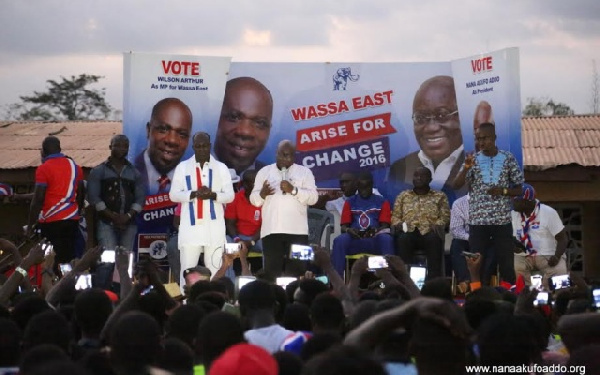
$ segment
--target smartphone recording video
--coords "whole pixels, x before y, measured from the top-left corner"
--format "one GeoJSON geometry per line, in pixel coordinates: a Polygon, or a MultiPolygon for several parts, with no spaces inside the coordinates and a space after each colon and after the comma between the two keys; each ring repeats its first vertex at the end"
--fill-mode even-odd
{"type": "Polygon", "coordinates": [[[61,263],[60,265],[59,263],[59,268],[62,275],[63,276],[64,276],[70,272],[72,271],[72,267],[70,263],[61,263]]]}
{"type": "Polygon", "coordinates": [[[541,291],[543,287],[542,282],[542,276],[540,275],[532,275],[530,279],[531,283],[531,289],[536,289],[539,291],[541,291]]]}
{"type": "Polygon", "coordinates": [[[152,285],[150,285],[141,292],[140,293],[141,296],[146,295],[151,292],[154,288],[154,286],[152,285]]]}
{"type": "Polygon", "coordinates": [[[600,311],[600,287],[593,287],[592,292],[592,303],[596,310],[599,311],[600,311]]]}
{"type": "Polygon", "coordinates": [[[369,256],[368,259],[368,269],[372,271],[373,270],[384,268],[388,268],[388,264],[386,259],[382,256],[369,256]]]}
{"type": "Polygon", "coordinates": [[[115,263],[115,257],[116,253],[115,250],[104,250],[101,255],[100,261],[103,263],[115,263]]]}
{"type": "Polygon", "coordinates": [[[241,247],[241,243],[226,243],[225,246],[225,253],[228,254],[236,254],[240,252],[241,247]]]}
{"type": "Polygon", "coordinates": [[[571,281],[569,275],[565,274],[566,275],[560,275],[551,277],[549,283],[549,288],[552,290],[556,290],[564,288],[567,288],[571,286],[571,281]]]}
{"type": "Polygon", "coordinates": [[[414,265],[410,267],[410,271],[409,275],[410,277],[418,288],[421,289],[424,285],[427,272],[427,271],[426,267],[415,265],[414,265]]]}
{"type": "Polygon", "coordinates": [[[81,274],[77,279],[75,286],[75,290],[83,290],[88,289],[92,287],[92,279],[91,274],[81,274]]]}
{"type": "Polygon", "coordinates": [[[45,256],[47,256],[51,253],[53,249],[53,245],[49,243],[46,243],[42,245],[42,248],[44,251],[45,256]]]}
{"type": "Polygon", "coordinates": [[[308,245],[291,244],[291,248],[290,253],[290,258],[292,259],[296,259],[304,261],[313,261],[314,259],[314,252],[312,247],[308,245]]]}
{"type": "Polygon", "coordinates": [[[547,292],[538,292],[536,299],[533,301],[533,305],[536,306],[548,305],[549,297],[549,293],[547,292]]]}

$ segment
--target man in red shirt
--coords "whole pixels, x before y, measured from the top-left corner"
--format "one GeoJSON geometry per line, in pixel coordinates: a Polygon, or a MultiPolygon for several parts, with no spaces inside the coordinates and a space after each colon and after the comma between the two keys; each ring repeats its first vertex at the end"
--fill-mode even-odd
{"type": "Polygon", "coordinates": [[[242,181],[242,188],[235,196],[234,201],[227,205],[225,212],[226,233],[229,241],[242,243],[242,246],[246,246],[249,251],[255,251],[262,252],[262,243],[260,240],[260,232],[262,220],[261,211],[261,207],[257,207],[251,204],[249,200],[250,193],[252,192],[257,171],[255,170],[248,170],[243,174],[242,181]]]}
{"type": "Polygon", "coordinates": [[[42,164],[36,169],[35,180],[35,187],[29,213],[27,232],[28,236],[32,236],[34,224],[39,228],[42,236],[52,243],[56,254],[55,269],[61,263],[71,262],[75,255],[75,243],[76,233],[78,229],[79,209],[83,201],[84,194],[82,169],[71,159],[61,153],[60,140],[54,136],[49,136],[44,139],[41,152],[42,164]]]}

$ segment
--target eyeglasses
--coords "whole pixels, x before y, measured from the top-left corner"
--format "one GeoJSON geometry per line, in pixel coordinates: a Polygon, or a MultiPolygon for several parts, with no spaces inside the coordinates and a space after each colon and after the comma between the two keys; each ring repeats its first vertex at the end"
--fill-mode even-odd
{"type": "Polygon", "coordinates": [[[444,124],[451,120],[453,116],[458,114],[458,110],[452,111],[454,112],[450,112],[443,110],[433,112],[435,113],[428,115],[420,113],[414,113],[412,117],[415,124],[419,125],[423,125],[427,124],[431,120],[437,123],[444,124]]]}

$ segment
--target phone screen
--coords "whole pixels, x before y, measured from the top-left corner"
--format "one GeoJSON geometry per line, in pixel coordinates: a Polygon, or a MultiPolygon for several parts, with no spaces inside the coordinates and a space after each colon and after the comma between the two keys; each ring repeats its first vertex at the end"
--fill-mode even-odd
{"type": "Polygon", "coordinates": [[[329,285],[329,280],[327,276],[325,275],[321,275],[323,276],[316,276],[315,279],[322,282],[323,283],[327,285],[328,283],[329,285]]]}
{"type": "Polygon", "coordinates": [[[101,257],[100,261],[103,263],[115,263],[115,250],[104,250],[101,255],[101,257]]]}
{"type": "Polygon", "coordinates": [[[70,263],[61,263],[63,264],[59,264],[60,271],[63,276],[72,271],[72,267],[70,263]]]}
{"type": "Polygon", "coordinates": [[[559,276],[554,276],[550,278],[550,282],[549,285],[552,290],[556,290],[569,287],[571,286],[571,281],[569,275],[557,275],[559,276]]]}
{"type": "Polygon", "coordinates": [[[295,259],[306,261],[313,261],[314,259],[314,252],[311,246],[307,245],[303,245],[293,244],[291,246],[290,254],[290,258],[295,259]]]}
{"type": "Polygon", "coordinates": [[[410,269],[410,277],[419,289],[423,287],[425,280],[427,272],[427,268],[420,266],[411,266],[410,269]]]}
{"type": "Polygon", "coordinates": [[[541,290],[542,286],[542,276],[540,275],[532,275],[530,281],[531,279],[531,287],[535,289],[541,290]]]}
{"type": "Polygon", "coordinates": [[[388,264],[386,260],[383,256],[372,256],[368,257],[368,269],[373,270],[377,269],[386,268],[388,267],[388,264]]]}
{"type": "Polygon", "coordinates": [[[140,294],[141,296],[142,294],[142,296],[147,294],[154,289],[154,286],[153,285],[149,285],[148,287],[143,290],[140,294]]]}
{"type": "Polygon", "coordinates": [[[239,243],[226,243],[225,246],[225,250],[226,254],[232,254],[239,253],[239,252],[241,248],[241,244],[239,243]]]}
{"type": "Polygon", "coordinates": [[[53,245],[49,243],[45,243],[47,244],[43,244],[42,247],[44,250],[45,256],[47,256],[51,253],[53,249],[53,245]]]}
{"type": "Polygon", "coordinates": [[[600,310],[600,288],[594,288],[593,290],[592,288],[592,293],[593,303],[594,307],[598,310],[600,310]]]}
{"type": "Polygon", "coordinates": [[[88,289],[92,287],[92,281],[91,274],[84,274],[79,276],[76,282],[75,286],[75,290],[81,290],[88,289]]]}
{"type": "Polygon", "coordinates": [[[536,306],[547,305],[548,303],[549,297],[549,293],[547,292],[538,292],[537,296],[533,303],[535,307],[536,306]]]}
{"type": "Polygon", "coordinates": [[[133,278],[133,252],[130,252],[129,255],[129,260],[128,273],[130,278],[133,278]]]}

